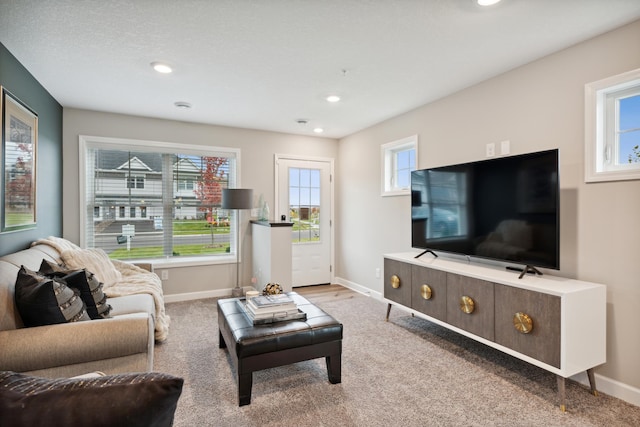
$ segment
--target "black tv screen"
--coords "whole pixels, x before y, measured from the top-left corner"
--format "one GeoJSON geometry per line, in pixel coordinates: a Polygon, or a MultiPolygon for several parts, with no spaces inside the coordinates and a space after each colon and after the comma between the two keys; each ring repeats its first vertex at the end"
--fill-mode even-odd
{"type": "Polygon", "coordinates": [[[546,151],[413,171],[411,177],[411,200],[412,244],[414,248],[452,253],[537,267],[559,269],[559,195],[558,150],[546,151]]]}

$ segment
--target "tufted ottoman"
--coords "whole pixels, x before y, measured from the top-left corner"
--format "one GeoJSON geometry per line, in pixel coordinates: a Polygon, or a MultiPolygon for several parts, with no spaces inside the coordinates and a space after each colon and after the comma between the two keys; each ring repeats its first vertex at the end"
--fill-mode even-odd
{"type": "Polygon", "coordinates": [[[238,298],[220,299],[218,305],[219,347],[228,349],[237,373],[239,406],[250,404],[252,384],[252,372],[325,356],[329,382],[333,384],[341,383],[342,324],[306,299],[294,292],[287,293],[294,300],[300,310],[306,313],[307,317],[306,321],[294,320],[254,326],[238,304],[238,298]]]}

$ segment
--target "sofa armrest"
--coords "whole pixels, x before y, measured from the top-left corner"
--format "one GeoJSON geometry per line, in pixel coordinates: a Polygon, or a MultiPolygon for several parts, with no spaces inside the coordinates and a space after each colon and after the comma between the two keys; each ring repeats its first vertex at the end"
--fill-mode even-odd
{"type": "Polygon", "coordinates": [[[153,321],[149,313],[134,313],[105,319],[0,331],[0,370],[9,370],[19,372],[30,371],[118,357],[153,351],[153,321]]]}

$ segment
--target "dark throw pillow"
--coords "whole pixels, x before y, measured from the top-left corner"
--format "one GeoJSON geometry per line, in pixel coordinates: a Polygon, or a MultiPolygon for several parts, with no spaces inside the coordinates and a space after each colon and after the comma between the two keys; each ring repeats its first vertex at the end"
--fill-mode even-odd
{"type": "Polygon", "coordinates": [[[37,426],[90,426],[94,427],[109,426],[147,427],[152,426],[163,427],[172,425],[177,404],[183,385],[183,379],[171,375],[153,372],[110,375],[92,378],[47,379],[8,371],[0,372],[0,414],[2,414],[2,426],[8,427],[37,426]]]}
{"type": "Polygon", "coordinates": [[[78,292],[70,288],[61,279],[45,277],[22,266],[18,273],[15,286],[15,302],[24,324],[29,327],[71,322],[89,320],[84,304],[78,292]]]}
{"type": "Polygon", "coordinates": [[[58,277],[63,279],[68,286],[80,291],[80,295],[86,307],[87,312],[91,319],[98,319],[107,318],[112,308],[107,302],[107,297],[103,291],[103,285],[94,274],[84,269],[80,270],[72,270],[49,261],[43,260],[39,269],[39,273],[49,277],[58,277]]]}

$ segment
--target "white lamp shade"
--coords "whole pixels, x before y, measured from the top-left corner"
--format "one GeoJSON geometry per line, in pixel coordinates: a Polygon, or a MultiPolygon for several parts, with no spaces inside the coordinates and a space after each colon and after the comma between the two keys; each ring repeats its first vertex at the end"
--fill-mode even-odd
{"type": "Polygon", "coordinates": [[[227,188],[222,190],[222,209],[251,209],[253,206],[253,190],[251,189],[234,188],[232,189],[227,188]]]}

